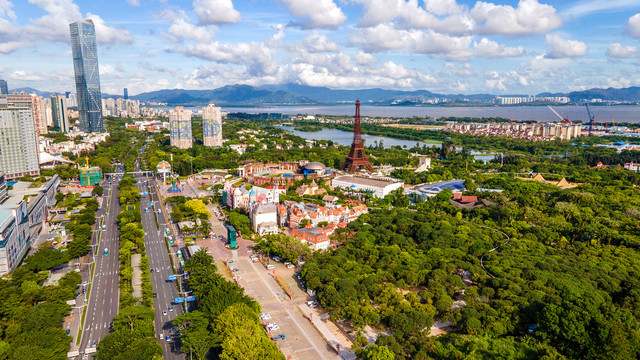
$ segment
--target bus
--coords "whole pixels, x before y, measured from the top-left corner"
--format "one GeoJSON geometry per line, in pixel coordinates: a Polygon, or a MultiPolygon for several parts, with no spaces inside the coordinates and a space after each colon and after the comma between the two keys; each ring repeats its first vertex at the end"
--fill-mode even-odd
{"type": "Polygon", "coordinates": [[[103,254],[105,255],[103,256],[108,256],[109,252],[108,248],[105,247],[104,250],[103,254]]]}

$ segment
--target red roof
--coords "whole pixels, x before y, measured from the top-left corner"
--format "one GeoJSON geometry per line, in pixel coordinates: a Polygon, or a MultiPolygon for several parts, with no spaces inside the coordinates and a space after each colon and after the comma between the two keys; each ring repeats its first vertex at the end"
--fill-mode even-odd
{"type": "Polygon", "coordinates": [[[461,196],[460,200],[458,200],[462,203],[475,203],[478,201],[477,196],[461,196]]]}

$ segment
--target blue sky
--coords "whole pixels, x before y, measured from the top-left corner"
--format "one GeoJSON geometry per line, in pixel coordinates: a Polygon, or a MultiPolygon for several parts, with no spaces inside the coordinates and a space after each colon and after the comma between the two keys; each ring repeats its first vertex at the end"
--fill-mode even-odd
{"type": "Polygon", "coordinates": [[[118,94],[127,86],[130,94],[169,88],[208,89],[236,83],[255,85],[295,82],[307,85],[346,89],[381,87],[391,89],[422,89],[445,93],[536,94],[542,92],[566,92],[596,87],[640,86],[640,0],[532,0],[510,1],[422,0],[32,0],[0,0],[0,75],[8,81],[10,88],[28,87],[52,91],[74,91],[68,23],[89,17],[96,22],[103,93],[118,94]]]}

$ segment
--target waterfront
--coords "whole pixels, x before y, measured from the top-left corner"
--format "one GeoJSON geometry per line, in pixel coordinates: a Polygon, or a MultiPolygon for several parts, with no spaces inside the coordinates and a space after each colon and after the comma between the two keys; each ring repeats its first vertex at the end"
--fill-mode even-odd
{"type": "MultiPolygon", "coordinates": [[[[546,106],[462,107],[446,107],[432,106],[428,107],[412,106],[369,106],[362,104],[361,109],[361,116],[384,117],[430,117],[435,119],[443,117],[467,117],[486,118],[497,117],[523,121],[529,120],[542,121],[560,121],[546,106]]],[[[250,107],[223,107],[224,112],[268,113],[280,113],[290,115],[305,114],[316,115],[353,116],[355,107],[351,105],[338,105],[334,106],[284,106],[250,107]]],[[[640,123],[640,106],[626,105],[618,106],[591,106],[592,116],[598,116],[598,122],[610,124],[612,117],[616,123],[624,122],[635,123],[640,123]]],[[[575,106],[553,106],[564,117],[568,116],[570,121],[589,121],[585,106],[575,106]]]]}

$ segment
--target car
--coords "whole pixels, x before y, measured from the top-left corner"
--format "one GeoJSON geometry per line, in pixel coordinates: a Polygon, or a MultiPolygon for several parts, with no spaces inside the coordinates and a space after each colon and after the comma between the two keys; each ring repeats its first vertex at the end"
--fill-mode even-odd
{"type": "Polygon", "coordinates": [[[164,336],[163,334],[159,334],[159,339],[162,340],[163,340],[164,336]]]}
{"type": "Polygon", "coordinates": [[[234,260],[230,260],[226,263],[230,263],[228,264],[233,263],[234,263],[234,260]]]}
{"type": "Polygon", "coordinates": [[[158,267],[157,269],[156,267],[155,271],[158,272],[160,272],[158,267]]]}
{"type": "Polygon", "coordinates": [[[280,257],[276,256],[275,256],[274,255],[273,260],[277,262],[281,262],[282,260],[280,257]]]}
{"type": "Polygon", "coordinates": [[[163,315],[167,315],[167,311],[165,310],[163,310],[163,315]]]}
{"type": "Polygon", "coordinates": [[[168,310],[171,312],[173,312],[174,308],[173,307],[169,307],[168,310]]]}
{"type": "Polygon", "coordinates": [[[276,267],[275,265],[271,264],[270,264],[265,267],[269,270],[277,268],[276,267]]]}
{"type": "Polygon", "coordinates": [[[296,266],[294,265],[290,263],[291,264],[286,265],[286,267],[290,269],[290,268],[294,268],[296,266]]]}
{"type": "Polygon", "coordinates": [[[157,293],[154,292],[153,294],[153,298],[157,298],[157,293]]]}
{"type": "Polygon", "coordinates": [[[311,308],[314,308],[318,306],[319,305],[315,302],[317,301],[307,301],[307,305],[311,308]]]}
{"type": "Polygon", "coordinates": [[[235,268],[231,271],[236,272],[240,270],[237,268],[235,268]]]}
{"type": "Polygon", "coordinates": [[[279,330],[279,326],[274,322],[275,323],[271,323],[267,324],[267,329],[272,331],[279,330]]]}
{"type": "Polygon", "coordinates": [[[171,338],[168,334],[166,337],[166,341],[169,342],[171,341],[171,338]]]}
{"type": "Polygon", "coordinates": [[[271,315],[268,313],[262,313],[264,314],[260,314],[260,318],[263,320],[267,320],[271,319],[271,315]]]}
{"type": "Polygon", "coordinates": [[[92,347],[96,347],[96,340],[93,340],[92,343],[92,347]]]}

